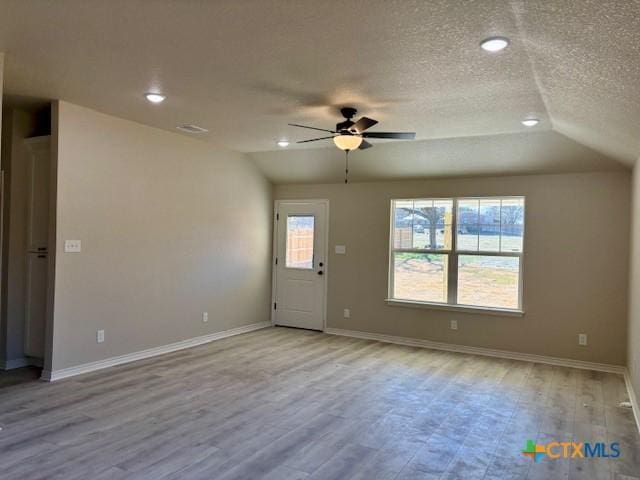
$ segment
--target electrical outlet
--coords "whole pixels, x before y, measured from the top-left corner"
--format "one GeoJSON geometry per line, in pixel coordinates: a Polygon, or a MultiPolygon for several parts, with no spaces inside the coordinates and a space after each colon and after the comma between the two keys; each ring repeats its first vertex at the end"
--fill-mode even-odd
{"type": "Polygon", "coordinates": [[[97,333],[96,337],[97,343],[103,343],[105,340],[105,331],[103,330],[98,330],[97,333]]]}
{"type": "Polygon", "coordinates": [[[585,346],[588,344],[588,340],[587,336],[588,335],[583,333],[578,335],[578,341],[579,345],[584,346],[585,346]]]}
{"type": "Polygon", "coordinates": [[[202,320],[204,323],[208,322],[208,312],[203,312],[202,315],[202,320]]]}
{"type": "Polygon", "coordinates": [[[454,330],[458,330],[458,324],[457,320],[451,320],[450,323],[450,329],[454,330]]]}
{"type": "Polygon", "coordinates": [[[343,312],[343,317],[346,318],[350,318],[350,309],[345,308],[343,312]]]}

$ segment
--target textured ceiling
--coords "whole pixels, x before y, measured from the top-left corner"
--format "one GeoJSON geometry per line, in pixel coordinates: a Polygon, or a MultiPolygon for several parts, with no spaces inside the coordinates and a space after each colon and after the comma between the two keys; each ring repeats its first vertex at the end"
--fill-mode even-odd
{"type": "Polygon", "coordinates": [[[514,2],[514,12],[543,98],[554,129],[582,143],[623,161],[633,163],[640,154],[640,0],[527,1],[514,2]]]}
{"type": "MultiPolygon", "coordinates": [[[[368,150],[351,152],[349,160],[349,177],[351,181],[369,181],[385,179],[403,179],[419,177],[515,174],[538,173],[560,173],[582,171],[625,170],[624,166],[556,132],[545,131],[407,142],[385,143],[368,150]]],[[[283,184],[289,183],[338,182],[344,180],[345,160],[344,152],[332,147],[322,149],[275,151],[248,154],[274,183],[283,184]]]]}
{"type": "MultiPolygon", "coordinates": [[[[550,128],[603,154],[598,162],[617,169],[617,160],[631,164],[640,155],[640,0],[615,1],[485,0],[481,1],[341,0],[239,0],[233,1],[99,0],[0,0],[0,50],[5,52],[5,92],[13,98],[62,99],[174,132],[177,124],[194,123],[210,130],[201,139],[243,152],[267,152],[252,156],[265,164],[280,137],[294,141],[314,137],[313,132],[286,127],[289,122],[331,127],[339,120],[335,113],[339,106],[353,105],[366,115],[380,120],[379,130],[416,130],[418,140],[439,140],[433,145],[416,141],[413,149],[438,148],[442,139],[462,139],[450,145],[467,144],[470,137],[525,133],[542,142],[550,128]],[[478,47],[480,39],[496,34],[508,36],[513,44],[500,54],[487,54],[478,47]],[[157,88],[169,96],[162,105],[149,105],[141,94],[157,88]],[[522,126],[519,121],[528,114],[541,117],[540,136],[522,126]]],[[[386,176],[429,175],[422,163],[387,164],[362,176],[386,176]]],[[[531,157],[524,166],[505,160],[502,165],[515,171],[549,169],[546,158],[531,157]]],[[[318,158],[317,144],[292,148],[305,165],[318,158]]],[[[360,153],[377,157],[377,152],[412,149],[397,143],[360,153]]],[[[490,171],[498,166],[488,160],[473,171],[490,171]]],[[[279,175],[267,165],[264,170],[274,179],[279,175]]],[[[567,161],[556,168],[563,169],[580,163],[567,161]]],[[[555,143],[568,141],[554,134],[555,143]]],[[[572,142],[576,154],[582,147],[572,142]]]]}

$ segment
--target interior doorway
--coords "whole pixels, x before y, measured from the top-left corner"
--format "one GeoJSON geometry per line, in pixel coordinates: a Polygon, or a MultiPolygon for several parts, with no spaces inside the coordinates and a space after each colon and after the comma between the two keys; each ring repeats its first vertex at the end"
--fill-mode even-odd
{"type": "Polygon", "coordinates": [[[51,143],[51,106],[15,105],[10,100],[3,110],[2,135],[2,220],[0,278],[0,371],[11,372],[1,375],[0,386],[4,380],[13,382],[33,377],[33,367],[42,367],[45,360],[48,289],[50,263],[49,248],[51,223],[49,206],[52,180],[51,143]]]}

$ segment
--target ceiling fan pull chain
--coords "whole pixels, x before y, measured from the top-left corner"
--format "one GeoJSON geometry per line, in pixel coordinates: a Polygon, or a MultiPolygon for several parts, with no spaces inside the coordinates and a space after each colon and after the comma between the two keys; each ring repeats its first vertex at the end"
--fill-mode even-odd
{"type": "Polygon", "coordinates": [[[345,150],[346,159],[345,174],[345,184],[348,184],[348,172],[349,174],[348,160],[349,150],[345,150]]]}

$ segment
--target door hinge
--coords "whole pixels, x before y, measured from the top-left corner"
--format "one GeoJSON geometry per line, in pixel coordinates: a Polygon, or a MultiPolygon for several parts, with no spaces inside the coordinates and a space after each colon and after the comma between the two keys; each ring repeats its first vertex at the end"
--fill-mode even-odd
{"type": "Polygon", "coordinates": [[[277,213],[276,215],[276,219],[278,222],[279,218],[279,213],[277,213]]]}
{"type": "Polygon", "coordinates": [[[274,302],[274,310],[278,309],[277,308],[277,303],[274,302]]]}
{"type": "Polygon", "coordinates": [[[278,259],[276,256],[275,261],[276,266],[278,263],[278,259]]]}

